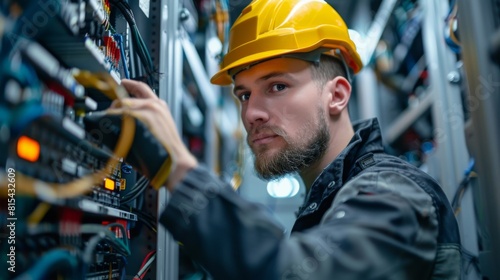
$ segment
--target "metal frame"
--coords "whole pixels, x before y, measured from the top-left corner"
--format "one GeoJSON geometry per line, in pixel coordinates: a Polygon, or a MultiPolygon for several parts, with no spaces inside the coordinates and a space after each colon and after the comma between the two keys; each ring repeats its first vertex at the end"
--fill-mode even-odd
{"type": "MultiPolygon", "coordinates": [[[[182,100],[184,92],[182,85],[183,62],[184,54],[198,85],[203,98],[207,106],[205,114],[205,136],[208,142],[212,144],[215,139],[214,115],[217,103],[217,98],[201,60],[194,46],[185,30],[181,27],[180,20],[181,6],[179,0],[161,0],[161,26],[160,45],[159,52],[160,61],[159,66],[160,75],[159,84],[159,97],[167,102],[178,129],[182,134],[182,100]]],[[[157,260],[157,272],[156,279],[177,280],[179,276],[179,249],[177,244],[166,230],[161,225],[158,229],[157,260]]],[[[169,194],[165,189],[161,189],[158,198],[158,217],[163,212],[168,200],[169,194]]],[[[215,160],[216,156],[213,147],[207,147],[205,154],[205,164],[211,169],[216,164],[215,160]]]]}
{"type": "Polygon", "coordinates": [[[459,28],[464,64],[468,87],[470,112],[473,122],[474,139],[477,140],[473,149],[479,175],[479,192],[484,205],[478,205],[486,215],[491,245],[491,255],[489,271],[492,275],[485,275],[493,279],[500,279],[500,266],[494,265],[500,258],[500,203],[500,190],[499,186],[500,176],[498,169],[500,165],[500,113],[498,109],[500,105],[500,68],[494,65],[489,56],[489,41],[499,24],[494,19],[498,19],[494,7],[495,3],[491,0],[481,1],[458,0],[459,28]]]}
{"type": "MultiPolygon", "coordinates": [[[[182,126],[181,110],[182,86],[182,51],[179,39],[179,22],[180,4],[178,0],[161,0],[160,47],[160,55],[159,70],[161,74],[159,80],[159,97],[167,102],[180,134],[182,126]]],[[[164,227],[159,226],[157,230],[157,238],[158,238],[156,259],[157,263],[156,279],[177,280],[179,267],[178,254],[179,249],[177,244],[164,227]]],[[[165,188],[161,188],[158,194],[158,218],[166,206],[169,196],[165,188]]]]}
{"type": "MultiPolygon", "coordinates": [[[[437,144],[437,152],[441,170],[440,175],[440,182],[450,201],[462,178],[469,161],[469,156],[465,141],[463,109],[459,85],[452,85],[448,80],[448,74],[456,71],[456,60],[452,52],[445,44],[443,37],[444,24],[443,17],[447,14],[449,7],[447,1],[421,0],[420,3],[424,11],[422,31],[424,46],[430,79],[430,85],[429,89],[435,98],[432,109],[434,124],[434,133],[437,144]]],[[[476,255],[478,251],[477,235],[473,204],[471,193],[467,192],[462,199],[462,209],[457,218],[460,227],[462,244],[467,250],[476,255]]]]}
{"type": "Polygon", "coordinates": [[[367,33],[366,46],[365,52],[361,54],[363,63],[368,63],[372,56],[379,42],[385,28],[398,0],[384,0],[381,4],[367,33]]]}
{"type": "Polygon", "coordinates": [[[214,120],[214,116],[217,104],[217,94],[214,90],[204,66],[195,47],[188,36],[185,30],[181,28],[179,39],[187,61],[190,67],[199,89],[202,97],[206,104],[205,117],[205,129],[204,133],[207,144],[204,154],[205,165],[210,169],[213,169],[216,165],[216,147],[212,146],[216,138],[216,130],[214,120]]]}
{"type": "Polygon", "coordinates": [[[384,137],[387,143],[393,143],[432,106],[435,100],[435,95],[431,92],[425,92],[416,107],[410,107],[401,113],[396,120],[394,120],[386,130],[384,137]]]}

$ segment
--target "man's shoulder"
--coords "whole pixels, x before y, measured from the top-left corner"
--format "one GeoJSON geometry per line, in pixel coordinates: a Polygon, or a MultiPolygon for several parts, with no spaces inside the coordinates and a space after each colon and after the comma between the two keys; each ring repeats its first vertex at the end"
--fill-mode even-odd
{"type": "MultiPolygon", "coordinates": [[[[449,203],[445,194],[438,181],[422,170],[404,160],[388,154],[382,153],[377,153],[372,155],[374,160],[370,166],[361,170],[348,180],[344,184],[337,196],[342,197],[343,194],[350,193],[357,193],[361,190],[367,191],[367,189],[371,189],[375,192],[393,192],[401,197],[417,203],[428,202],[432,201],[433,205],[443,210],[449,208],[449,203]]],[[[357,163],[358,167],[361,164],[357,163]]]]}
{"type": "Polygon", "coordinates": [[[400,158],[384,153],[378,153],[374,155],[375,160],[374,165],[363,171],[379,171],[377,172],[386,171],[390,171],[395,172],[407,177],[412,180],[417,182],[417,184],[435,185],[438,186],[438,182],[428,174],[422,170],[406,161],[400,158]]]}

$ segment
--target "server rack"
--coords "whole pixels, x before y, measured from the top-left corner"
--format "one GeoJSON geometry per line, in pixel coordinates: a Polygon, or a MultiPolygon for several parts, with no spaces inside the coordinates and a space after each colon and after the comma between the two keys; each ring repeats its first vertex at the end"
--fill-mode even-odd
{"type": "MultiPolygon", "coordinates": [[[[210,13],[217,13],[218,21],[227,28],[227,1],[211,1],[209,7],[198,7],[193,1],[161,0],[38,0],[15,1],[1,1],[0,26],[0,86],[1,90],[0,103],[0,186],[2,203],[0,209],[2,262],[12,260],[12,270],[0,271],[0,279],[13,279],[26,276],[71,279],[132,279],[136,277],[147,279],[178,279],[204,273],[183,256],[179,259],[179,247],[166,230],[158,224],[158,218],[168,202],[168,194],[164,188],[156,191],[148,185],[155,184],[155,176],[168,164],[168,154],[147,130],[139,121],[130,117],[99,118],[113,100],[127,95],[119,85],[121,78],[133,78],[147,83],[159,97],[167,102],[179,130],[188,144],[203,149],[194,152],[207,167],[224,172],[217,152],[234,155],[219,142],[220,130],[214,114],[220,109],[215,88],[209,85],[208,75],[194,41],[193,29],[198,28],[198,12],[210,20],[210,13]],[[187,91],[187,82],[196,84],[197,95],[187,91]],[[151,153],[145,147],[155,145],[160,156],[151,153]],[[11,230],[8,226],[10,222],[17,226],[11,230]]],[[[207,34],[216,34],[211,23],[204,27],[207,34]]],[[[212,54],[204,57],[216,64],[217,58],[212,54]]],[[[237,147],[237,140],[226,147],[237,147]]]]}
{"type": "MultiPolygon", "coordinates": [[[[108,107],[114,99],[126,93],[118,86],[121,78],[129,77],[144,80],[158,93],[164,85],[162,71],[160,48],[160,26],[167,17],[161,13],[163,5],[174,5],[177,1],[167,1],[42,0],[38,1],[3,1],[1,21],[1,74],[0,121],[2,129],[0,162],[2,201],[0,215],[2,219],[1,239],[2,262],[9,264],[10,269],[1,269],[0,279],[13,279],[17,277],[81,279],[131,279],[138,274],[151,279],[177,279],[177,266],[155,265],[160,262],[175,263],[162,254],[166,252],[175,255],[175,247],[168,248],[165,230],[156,222],[165,202],[165,191],[158,193],[148,186],[149,182],[143,175],[148,172],[140,167],[139,158],[132,159],[131,150],[157,143],[153,138],[134,136],[134,132],[144,131],[146,127],[129,117],[92,120],[91,115],[108,107]]],[[[167,159],[168,155],[165,150],[159,162],[167,159]]],[[[177,73],[177,69],[168,69],[168,73],[177,73]]]]}

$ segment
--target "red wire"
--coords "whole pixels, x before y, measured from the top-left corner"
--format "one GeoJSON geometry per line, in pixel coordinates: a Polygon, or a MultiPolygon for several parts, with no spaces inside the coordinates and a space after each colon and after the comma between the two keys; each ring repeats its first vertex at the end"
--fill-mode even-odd
{"type": "MultiPolygon", "coordinates": [[[[141,270],[153,254],[156,253],[156,250],[152,250],[154,251],[149,252],[143,260],[143,261],[139,269],[140,270],[141,270]]],[[[147,272],[149,270],[146,270],[139,278],[135,277],[133,278],[136,279],[143,279],[143,278],[147,272]]]]}
{"type": "Polygon", "coordinates": [[[157,250],[152,250],[154,251],[149,252],[144,259],[139,270],[143,268],[143,267],[149,259],[153,253],[154,254],[156,251],[157,250]]]}
{"type": "Polygon", "coordinates": [[[149,269],[149,268],[144,271],[144,272],[140,277],[140,279],[143,279],[147,273],[149,269]]]}

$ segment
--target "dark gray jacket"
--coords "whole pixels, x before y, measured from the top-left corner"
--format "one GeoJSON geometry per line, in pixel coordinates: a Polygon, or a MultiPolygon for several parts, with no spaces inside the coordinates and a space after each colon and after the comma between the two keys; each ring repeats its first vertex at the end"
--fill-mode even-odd
{"type": "Polygon", "coordinates": [[[300,209],[291,236],[287,238],[281,227],[276,224],[264,209],[239,197],[231,188],[202,167],[192,170],[177,187],[160,219],[161,223],[173,234],[174,238],[183,243],[188,253],[208,270],[215,279],[374,279],[460,279],[460,241],[457,224],[450,206],[443,192],[433,179],[416,168],[397,158],[383,153],[380,131],[377,120],[373,119],[355,125],[355,135],[349,144],[333,162],[316,179],[304,204],[300,209]]]}

